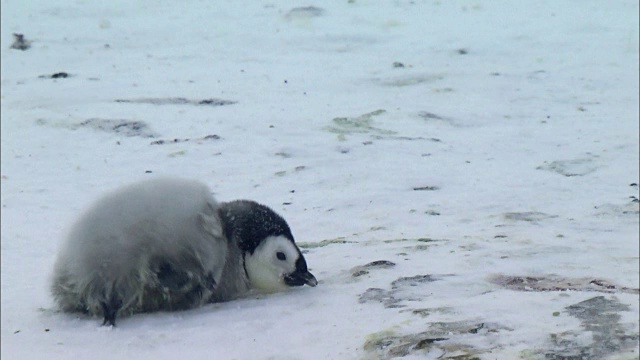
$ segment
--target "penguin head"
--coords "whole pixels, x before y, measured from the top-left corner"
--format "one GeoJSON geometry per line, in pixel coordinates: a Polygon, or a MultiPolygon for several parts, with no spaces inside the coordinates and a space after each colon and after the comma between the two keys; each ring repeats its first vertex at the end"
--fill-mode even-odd
{"type": "Polygon", "coordinates": [[[270,292],[281,290],[293,286],[301,286],[306,284],[310,286],[317,286],[317,281],[313,275],[308,271],[306,261],[295,244],[289,239],[284,236],[269,236],[261,242],[253,252],[245,254],[245,267],[247,275],[252,287],[263,291],[270,292]]]}
{"type": "Polygon", "coordinates": [[[317,286],[317,280],[309,271],[304,257],[296,245],[290,229],[285,220],[271,209],[255,202],[246,200],[239,200],[223,204],[221,208],[221,217],[224,223],[224,231],[227,238],[236,243],[241,250],[243,255],[245,271],[251,287],[268,292],[278,291],[289,287],[306,285],[317,286]]]}

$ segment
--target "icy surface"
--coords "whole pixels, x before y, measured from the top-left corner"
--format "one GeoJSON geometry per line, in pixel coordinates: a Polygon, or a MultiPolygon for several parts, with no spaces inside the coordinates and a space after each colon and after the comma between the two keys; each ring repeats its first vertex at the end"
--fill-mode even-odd
{"type": "Polygon", "coordinates": [[[2,359],[207,359],[347,359],[428,358],[487,359],[638,358],[639,208],[638,1],[383,1],[351,0],[305,3],[290,1],[2,1],[1,147],[2,235],[1,250],[2,359]],[[253,297],[183,312],[147,314],[121,319],[117,328],[99,327],[100,320],[56,312],[48,288],[54,257],[67,228],[83,209],[104,192],[130,182],[159,175],[176,175],[206,181],[221,202],[245,197],[269,205],[287,219],[320,285],[266,296],[253,297]],[[21,33],[24,44],[13,45],[21,33]]]}

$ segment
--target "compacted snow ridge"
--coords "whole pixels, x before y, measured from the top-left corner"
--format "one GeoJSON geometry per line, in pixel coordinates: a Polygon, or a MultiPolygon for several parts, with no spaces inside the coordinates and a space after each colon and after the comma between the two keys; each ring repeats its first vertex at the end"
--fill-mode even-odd
{"type": "Polygon", "coordinates": [[[1,1],[1,357],[5,359],[639,359],[639,60],[638,1],[532,1],[348,0],[317,2],[277,1],[1,1]],[[177,176],[205,181],[219,201],[251,199],[270,206],[286,219],[319,285],[214,304],[189,311],[143,314],[120,318],[117,327],[100,327],[101,319],[57,311],[49,290],[54,258],[73,221],[99,196],[124,184],[159,176],[177,176]]]}

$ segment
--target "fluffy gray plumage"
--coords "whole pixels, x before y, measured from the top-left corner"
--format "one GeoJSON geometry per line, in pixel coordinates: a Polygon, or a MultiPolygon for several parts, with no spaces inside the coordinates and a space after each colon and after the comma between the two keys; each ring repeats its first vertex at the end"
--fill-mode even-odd
{"type": "Polygon", "coordinates": [[[130,185],[107,195],[92,206],[74,225],[60,251],[54,269],[52,291],[55,301],[63,311],[82,312],[104,317],[104,324],[114,325],[116,317],[139,312],[168,311],[188,309],[210,302],[231,300],[254,288],[273,291],[289,286],[316,285],[317,281],[308,270],[305,259],[297,247],[286,221],[267,207],[251,201],[237,201],[219,204],[211,195],[207,186],[195,181],[176,179],[157,179],[130,185]]]}

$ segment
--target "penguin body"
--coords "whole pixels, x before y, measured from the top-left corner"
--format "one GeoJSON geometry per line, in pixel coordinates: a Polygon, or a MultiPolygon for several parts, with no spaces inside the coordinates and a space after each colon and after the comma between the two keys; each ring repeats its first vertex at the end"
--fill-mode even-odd
{"type": "Polygon", "coordinates": [[[305,260],[296,245],[286,221],[266,206],[245,200],[219,204],[211,195],[207,186],[196,181],[179,179],[154,179],[130,185],[109,194],[99,200],[82,215],[72,228],[58,255],[53,274],[52,291],[55,301],[63,311],[82,312],[104,317],[104,325],[115,325],[116,317],[141,312],[182,310],[197,307],[209,302],[226,301],[239,297],[251,290],[276,291],[291,286],[308,285],[315,286],[318,282],[307,269],[305,260]]]}

